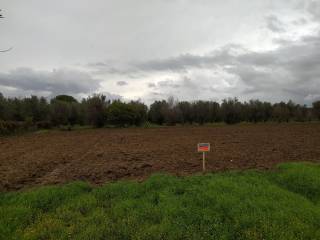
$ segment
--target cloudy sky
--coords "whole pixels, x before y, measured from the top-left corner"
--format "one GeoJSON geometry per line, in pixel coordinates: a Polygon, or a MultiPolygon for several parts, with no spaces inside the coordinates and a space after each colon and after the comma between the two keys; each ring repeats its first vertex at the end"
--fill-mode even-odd
{"type": "Polygon", "coordinates": [[[50,97],[59,94],[70,94],[79,98],[95,93],[105,93],[109,98],[140,99],[148,103],[158,99],[165,99],[172,95],[181,100],[195,100],[199,99],[218,100],[229,97],[237,97],[241,100],[258,99],[274,102],[291,99],[298,103],[307,104],[320,98],[320,0],[196,0],[67,0],[27,0],[1,0],[0,7],[5,18],[0,19],[0,51],[12,47],[11,51],[0,54],[0,91],[6,96],[27,96],[32,94],[50,97]]]}

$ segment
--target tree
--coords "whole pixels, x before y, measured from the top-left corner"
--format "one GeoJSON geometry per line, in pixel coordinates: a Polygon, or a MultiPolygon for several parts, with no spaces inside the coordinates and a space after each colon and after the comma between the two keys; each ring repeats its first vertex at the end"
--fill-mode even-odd
{"type": "Polygon", "coordinates": [[[147,121],[147,113],[148,109],[146,105],[138,101],[131,101],[129,104],[130,108],[134,111],[134,124],[137,126],[141,125],[147,121]]]}
{"type": "Polygon", "coordinates": [[[51,101],[51,121],[52,121],[54,125],[58,126],[63,125],[67,125],[69,124],[70,110],[70,106],[67,102],[58,100],[57,101],[56,99],[51,101]]]}
{"type": "Polygon", "coordinates": [[[237,98],[231,99],[233,98],[231,98],[223,100],[221,106],[221,110],[224,122],[225,122],[228,124],[233,124],[241,122],[242,105],[238,100],[237,98]]]}
{"type": "Polygon", "coordinates": [[[273,109],[272,115],[274,120],[275,120],[279,122],[289,122],[290,118],[290,111],[286,103],[282,102],[274,104],[273,109]]]}
{"type": "Polygon", "coordinates": [[[24,113],[24,108],[23,103],[20,99],[16,98],[12,99],[11,99],[8,101],[9,105],[9,113],[10,119],[12,119],[14,121],[24,121],[25,119],[24,113]]]}
{"type": "Polygon", "coordinates": [[[0,120],[5,120],[6,110],[6,100],[1,92],[0,93],[0,120]]]}
{"type": "Polygon", "coordinates": [[[165,121],[165,112],[167,111],[168,107],[168,103],[164,100],[160,101],[156,101],[150,105],[150,109],[148,115],[149,120],[154,123],[162,125],[165,121]]]}
{"type": "Polygon", "coordinates": [[[75,125],[75,124],[79,124],[83,123],[83,121],[80,109],[81,109],[80,105],[77,100],[73,97],[68,95],[59,95],[57,96],[51,100],[52,110],[52,119],[54,124],[57,125],[69,125],[69,130],[71,130],[71,127],[75,125]]]}
{"type": "Polygon", "coordinates": [[[271,120],[272,116],[272,104],[268,102],[264,102],[262,107],[263,109],[264,114],[264,118],[263,121],[265,122],[271,120]]]}
{"type": "Polygon", "coordinates": [[[71,103],[77,103],[77,101],[74,97],[67,95],[58,95],[53,99],[66,102],[71,103]]]}
{"type": "Polygon", "coordinates": [[[14,115],[16,107],[15,108],[14,100],[9,98],[5,98],[2,94],[1,92],[0,95],[0,120],[8,121],[9,120],[14,120],[14,115]]]}
{"type": "Polygon", "coordinates": [[[69,104],[69,111],[68,121],[71,126],[75,125],[76,124],[82,124],[83,122],[81,118],[80,110],[80,106],[78,102],[72,102],[70,103],[69,104]]]}
{"type": "Polygon", "coordinates": [[[129,105],[118,100],[113,102],[112,103],[108,108],[107,110],[108,122],[111,124],[122,126],[122,127],[128,125],[134,125],[135,119],[135,114],[134,109],[129,105]]]}
{"type": "Polygon", "coordinates": [[[290,119],[294,119],[295,113],[296,110],[298,106],[291,100],[289,100],[286,105],[287,108],[289,113],[289,117],[290,119]]]}
{"type": "Polygon", "coordinates": [[[209,114],[208,118],[209,122],[216,122],[221,121],[220,107],[219,103],[215,102],[211,102],[207,103],[209,104],[209,109],[208,116],[209,114]]]}
{"type": "Polygon", "coordinates": [[[33,122],[44,121],[48,120],[49,110],[49,106],[45,98],[41,97],[42,98],[38,98],[37,96],[32,96],[29,98],[25,98],[22,100],[23,106],[23,114],[25,119],[27,118],[32,120],[33,122]]]}
{"type": "Polygon", "coordinates": [[[181,112],[182,122],[183,124],[188,123],[192,124],[194,120],[193,111],[191,103],[186,101],[183,101],[178,103],[178,106],[181,112]]]}
{"type": "Polygon", "coordinates": [[[302,105],[296,105],[294,112],[294,118],[293,118],[294,120],[299,122],[303,122],[308,120],[308,109],[306,105],[300,106],[302,105]]]}
{"type": "Polygon", "coordinates": [[[249,103],[245,103],[244,105],[245,111],[246,116],[243,117],[246,121],[253,122],[255,123],[270,120],[269,119],[271,115],[271,105],[269,105],[258,100],[250,100],[249,103]]]}
{"type": "Polygon", "coordinates": [[[172,126],[183,121],[182,113],[179,107],[178,102],[173,96],[170,96],[167,101],[167,104],[163,106],[162,111],[163,116],[164,114],[164,120],[166,124],[172,126]]]}
{"type": "Polygon", "coordinates": [[[315,117],[319,120],[320,120],[320,99],[319,101],[313,102],[313,113],[315,117]]]}
{"type": "Polygon", "coordinates": [[[53,126],[68,125],[70,129],[74,124],[89,124],[95,127],[102,127],[107,123],[119,126],[141,125],[148,120],[154,123],[162,125],[174,125],[178,123],[197,123],[201,124],[221,121],[231,124],[237,123],[242,121],[255,122],[263,122],[272,120],[280,122],[297,121],[310,121],[313,119],[320,119],[320,101],[314,102],[312,108],[302,105],[296,104],[291,101],[272,104],[268,102],[262,102],[258,100],[252,100],[242,103],[236,98],[225,99],[221,104],[213,101],[200,101],[190,102],[184,101],[180,102],[172,97],[166,100],[152,102],[148,112],[148,107],[144,104],[138,101],[124,102],[118,101],[108,101],[104,95],[97,94],[89,97],[79,102],[73,97],[68,95],[58,95],[49,102],[43,97],[32,96],[23,98],[16,98],[4,97],[0,92],[0,121],[19,122],[15,124],[42,128],[53,126]]]}
{"type": "Polygon", "coordinates": [[[39,108],[38,112],[39,116],[39,121],[48,121],[49,119],[50,108],[49,104],[45,98],[43,97],[41,97],[39,101],[39,108]]]}
{"type": "Polygon", "coordinates": [[[107,107],[110,103],[111,102],[106,100],[106,96],[99,94],[93,94],[95,95],[89,97],[82,102],[86,107],[87,119],[88,123],[93,125],[96,127],[102,127],[105,125],[107,118],[107,107]]]}
{"type": "Polygon", "coordinates": [[[203,124],[206,122],[209,122],[209,102],[203,101],[197,101],[193,103],[193,106],[194,114],[193,114],[195,122],[196,122],[202,125],[203,124]]]}

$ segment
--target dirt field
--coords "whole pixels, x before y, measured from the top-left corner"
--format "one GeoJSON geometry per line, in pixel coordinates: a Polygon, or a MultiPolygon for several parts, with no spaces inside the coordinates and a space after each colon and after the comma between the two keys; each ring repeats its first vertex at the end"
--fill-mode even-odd
{"type": "Polygon", "coordinates": [[[241,169],[254,168],[263,169],[272,167],[281,162],[294,161],[315,161],[320,162],[320,124],[269,124],[204,127],[176,127],[145,129],[102,129],[70,131],[72,132],[53,131],[45,133],[36,133],[6,138],[0,138],[0,191],[14,190],[38,185],[63,183],[75,180],[85,180],[97,184],[120,179],[142,179],[156,172],[168,172],[179,175],[183,175],[202,171],[201,154],[197,153],[195,145],[199,142],[211,142],[213,151],[208,154],[207,167],[209,171],[217,171],[229,169],[241,169]]]}

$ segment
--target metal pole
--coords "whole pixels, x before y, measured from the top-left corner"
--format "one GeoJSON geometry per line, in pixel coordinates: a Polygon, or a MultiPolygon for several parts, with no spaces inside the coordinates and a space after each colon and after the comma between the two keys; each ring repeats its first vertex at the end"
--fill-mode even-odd
{"type": "Polygon", "coordinates": [[[205,165],[205,152],[203,152],[203,171],[205,171],[206,170],[205,165]]]}

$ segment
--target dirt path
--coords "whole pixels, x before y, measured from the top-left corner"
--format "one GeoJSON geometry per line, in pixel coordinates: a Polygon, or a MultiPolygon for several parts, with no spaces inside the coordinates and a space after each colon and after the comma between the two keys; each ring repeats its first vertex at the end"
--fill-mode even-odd
{"type": "Polygon", "coordinates": [[[179,175],[185,175],[201,171],[201,155],[196,152],[196,143],[201,142],[210,142],[213,150],[208,155],[207,167],[209,171],[218,171],[230,169],[239,169],[256,168],[263,169],[270,168],[281,162],[294,161],[315,161],[320,162],[320,124],[316,123],[309,124],[267,124],[212,127],[176,127],[145,129],[101,129],[64,132],[53,132],[4,138],[0,138],[0,191],[14,190],[38,185],[63,183],[75,180],[85,180],[97,184],[120,179],[143,179],[155,172],[167,172],[179,175]]]}

